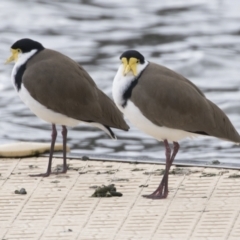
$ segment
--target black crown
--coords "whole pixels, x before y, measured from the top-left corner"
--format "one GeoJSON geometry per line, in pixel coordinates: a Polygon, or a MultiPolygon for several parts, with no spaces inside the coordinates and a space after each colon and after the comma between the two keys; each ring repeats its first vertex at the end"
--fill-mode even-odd
{"type": "Polygon", "coordinates": [[[128,50],[124,52],[120,57],[120,59],[125,58],[127,58],[129,60],[131,58],[135,58],[139,60],[142,65],[145,61],[144,58],[144,56],[142,54],[135,50],[128,50]]]}
{"type": "Polygon", "coordinates": [[[15,42],[11,47],[13,49],[20,49],[23,53],[30,52],[30,51],[35,49],[39,50],[39,51],[44,49],[44,48],[41,43],[38,42],[27,38],[23,38],[25,39],[21,39],[15,42]]]}

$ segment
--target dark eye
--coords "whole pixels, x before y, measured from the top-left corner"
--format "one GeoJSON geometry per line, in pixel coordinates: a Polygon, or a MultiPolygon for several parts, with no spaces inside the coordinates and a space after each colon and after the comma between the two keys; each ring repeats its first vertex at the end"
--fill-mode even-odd
{"type": "Polygon", "coordinates": [[[138,59],[136,63],[139,63],[139,61],[138,59]]]}
{"type": "Polygon", "coordinates": [[[21,51],[19,48],[18,50],[19,54],[21,51]]]}

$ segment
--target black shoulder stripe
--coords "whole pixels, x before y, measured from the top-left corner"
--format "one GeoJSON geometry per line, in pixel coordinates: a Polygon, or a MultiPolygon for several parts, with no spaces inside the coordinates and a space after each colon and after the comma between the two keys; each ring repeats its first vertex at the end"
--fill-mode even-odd
{"type": "Polygon", "coordinates": [[[26,69],[26,63],[24,64],[19,67],[15,76],[15,85],[17,89],[18,92],[21,88],[22,78],[22,77],[26,69]]]}
{"type": "Polygon", "coordinates": [[[137,77],[132,81],[130,85],[125,91],[123,94],[123,98],[124,102],[122,104],[123,109],[125,107],[126,107],[128,99],[131,98],[133,88],[137,85],[139,79],[146,68],[144,69],[143,69],[137,77]]]}
{"type": "Polygon", "coordinates": [[[15,85],[17,89],[17,91],[20,91],[22,82],[22,78],[24,73],[26,69],[26,66],[29,60],[38,53],[44,49],[44,48],[39,50],[29,58],[24,64],[19,67],[16,74],[14,78],[15,78],[15,85]]]}

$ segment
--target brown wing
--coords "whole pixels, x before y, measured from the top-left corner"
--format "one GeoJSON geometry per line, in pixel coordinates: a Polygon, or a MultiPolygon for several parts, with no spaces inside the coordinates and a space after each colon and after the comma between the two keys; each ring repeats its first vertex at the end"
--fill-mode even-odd
{"type": "Polygon", "coordinates": [[[191,82],[180,75],[166,68],[156,64],[150,63],[149,64],[143,73],[132,93],[131,99],[139,109],[140,109],[144,116],[157,125],[177,129],[213,136],[229,140],[235,142],[240,142],[240,137],[228,118],[222,110],[217,107],[214,103],[205,98],[204,94],[191,82]]]}
{"type": "Polygon", "coordinates": [[[90,121],[100,123],[107,126],[125,130],[129,129],[120,112],[113,103],[104,93],[99,90],[94,82],[85,70],[75,62],[62,54],[51,50],[45,49],[33,57],[28,63],[23,76],[23,83],[30,93],[32,97],[45,106],[54,111],[75,119],[83,121],[90,121]]]}

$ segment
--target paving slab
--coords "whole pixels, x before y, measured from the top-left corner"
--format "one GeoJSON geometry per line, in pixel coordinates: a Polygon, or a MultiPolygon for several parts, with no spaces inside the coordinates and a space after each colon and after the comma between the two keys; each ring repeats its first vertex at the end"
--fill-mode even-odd
{"type": "MultiPolygon", "coordinates": [[[[70,160],[68,174],[52,175],[47,178],[30,177],[29,174],[44,172],[49,158],[43,157],[30,158],[0,158],[0,239],[13,240],[27,239],[64,240],[92,240],[96,239],[137,240],[141,239],[148,240],[170,239],[183,240],[235,240],[240,239],[240,171],[236,170],[195,167],[173,167],[169,180],[170,191],[167,199],[159,200],[144,199],[142,194],[148,194],[155,190],[161,179],[161,171],[165,165],[151,164],[136,164],[123,162],[70,160]],[[123,197],[95,198],[91,197],[94,191],[94,187],[104,185],[115,184],[117,191],[122,193],[123,197]],[[15,194],[15,190],[19,190],[25,187],[27,194],[23,195],[15,194]]],[[[61,159],[53,158],[53,168],[62,163],[61,159]]]]}

